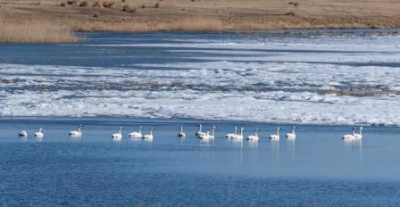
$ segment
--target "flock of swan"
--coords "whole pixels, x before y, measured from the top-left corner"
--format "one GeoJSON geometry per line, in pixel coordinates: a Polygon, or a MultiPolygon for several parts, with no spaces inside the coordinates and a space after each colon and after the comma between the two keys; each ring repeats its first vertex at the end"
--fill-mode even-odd
{"type": "MultiPolygon", "coordinates": [[[[234,132],[226,133],[225,138],[235,141],[241,141],[246,140],[252,142],[259,142],[260,138],[258,130],[246,136],[244,134],[244,129],[242,126],[241,128],[235,127],[234,132]]],[[[216,127],[212,126],[211,130],[203,131],[202,125],[200,124],[198,129],[195,133],[195,136],[200,139],[206,141],[215,139],[215,131],[216,127]]],[[[154,139],[153,128],[147,133],[142,132],[142,126],[137,131],[133,131],[128,134],[129,138],[134,139],[141,139],[151,141],[154,139]]],[[[362,133],[363,127],[359,127],[358,133],[354,127],[352,133],[346,134],[341,138],[345,141],[352,141],[361,140],[363,136],[362,133]]],[[[71,130],[68,134],[69,137],[76,138],[82,138],[82,126],[79,126],[77,129],[71,130]]],[[[122,127],[120,127],[118,131],[112,133],[111,137],[113,141],[122,141],[123,137],[122,127]]],[[[269,135],[268,138],[272,141],[279,141],[281,137],[280,132],[280,127],[277,127],[274,133],[269,135]]],[[[285,138],[289,140],[295,140],[297,136],[295,131],[296,127],[294,125],[289,133],[288,131],[285,135],[285,138]]],[[[39,139],[43,139],[45,135],[43,129],[40,127],[38,131],[34,132],[33,136],[39,139]]],[[[178,133],[177,132],[177,137],[181,138],[185,138],[186,134],[182,125],[178,133]]],[[[23,130],[18,133],[18,137],[27,138],[29,133],[25,130],[23,130]]]]}

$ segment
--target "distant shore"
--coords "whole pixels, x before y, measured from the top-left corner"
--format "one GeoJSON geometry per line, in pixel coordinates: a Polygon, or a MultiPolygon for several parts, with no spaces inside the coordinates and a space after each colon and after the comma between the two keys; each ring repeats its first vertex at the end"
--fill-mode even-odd
{"type": "Polygon", "coordinates": [[[75,42],[79,40],[72,32],[96,32],[100,31],[115,32],[147,32],[170,31],[197,32],[248,32],[293,29],[357,28],[400,28],[400,16],[397,12],[400,8],[400,4],[389,0],[376,1],[338,2],[327,0],[290,0],[286,1],[276,0],[267,1],[259,0],[250,0],[245,2],[238,0],[223,0],[219,1],[205,0],[156,0],[152,1],[136,0],[23,0],[16,1],[10,0],[0,0],[0,42],[75,42]]]}

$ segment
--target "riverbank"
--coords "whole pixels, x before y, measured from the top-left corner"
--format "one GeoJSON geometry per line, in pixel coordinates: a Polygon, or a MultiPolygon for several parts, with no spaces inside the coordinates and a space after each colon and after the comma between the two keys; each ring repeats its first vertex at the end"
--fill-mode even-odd
{"type": "MultiPolygon", "coordinates": [[[[274,0],[270,1],[254,0],[248,1],[244,4],[238,0],[224,0],[216,2],[209,0],[156,0],[152,1],[136,0],[61,0],[54,1],[46,0],[20,0],[16,1],[6,0],[0,0],[0,16],[7,22],[17,24],[28,21],[37,20],[51,22],[55,25],[65,28],[66,34],[71,31],[95,32],[100,31],[123,32],[183,31],[188,32],[213,32],[232,31],[245,32],[264,31],[284,29],[310,29],[333,28],[400,28],[400,17],[397,12],[400,4],[389,0],[377,1],[338,2],[326,0],[290,0],[286,1],[274,0]]],[[[44,39],[31,38],[30,42],[42,42],[44,39]]],[[[26,38],[17,38],[13,41],[27,42],[26,38]]],[[[25,32],[14,32],[16,36],[28,34],[25,32]]],[[[77,40],[69,38],[61,41],[69,42],[77,40]]],[[[43,32],[50,36],[54,31],[43,32]]],[[[3,37],[0,41],[8,41],[3,37]]],[[[48,42],[54,42],[51,37],[48,42]]]]}

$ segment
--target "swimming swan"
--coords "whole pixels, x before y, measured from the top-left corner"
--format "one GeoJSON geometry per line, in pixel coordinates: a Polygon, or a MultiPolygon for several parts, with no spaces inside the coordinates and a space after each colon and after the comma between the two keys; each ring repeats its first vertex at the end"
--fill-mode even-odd
{"type": "Polygon", "coordinates": [[[293,126],[292,129],[292,131],[287,133],[286,134],[286,138],[289,140],[295,140],[296,139],[296,135],[295,128],[297,127],[293,126]]]}
{"type": "Polygon", "coordinates": [[[133,132],[129,133],[129,137],[133,139],[138,139],[143,137],[142,130],[142,126],[140,126],[138,131],[131,131],[133,132]]]}
{"type": "Polygon", "coordinates": [[[244,138],[244,134],[243,136],[244,130],[243,126],[241,129],[240,127],[240,133],[236,133],[232,138],[234,140],[243,140],[244,138]]]}
{"type": "Polygon", "coordinates": [[[183,125],[182,127],[181,125],[179,133],[176,135],[180,138],[185,138],[186,136],[186,134],[183,129],[183,125]]]}
{"type": "Polygon", "coordinates": [[[76,138],[80,138],[82,135],[82,129],[81,131],[82,126],[78,127],[77,129],[70,131],[68,135],[71,137],[76,138]]]}
{"type": "Polygon", "coordinates": [[[217,127],[213,126],[211,131],[212,132],[208,131],[204,133],[200,134],[199,138],[203,140],[207,140],[214,139],[215,137],[215,128],[217,127]]]}
{"type": "Polygon", "coordinates": [[[228,133],[224,136],[226,137],[224,138],[231,139],[237,134],[237,129],[238,129],[236,125],[235,128],[234,133],[228,133]]]}
{"type": "Polygon", "coordinates": [[[41,128],[36,132],[34,133],[34,137],[39,138],[39,139],[44,138],[44,133],[42,128],[41,128]]]}
{"type": "Polygon", "coordinates": [[[202,124],[200,124],[199,127],[198,131],[195,133],[195,136],[199,138],[200,138],[205,135],[205,132],[202,131],[202,124]]]}
{"type": "Polygon", "coordinates": [[[258,130],[256,130],[254,134],[252,134],[248,135],[246,139],[249,141],[255,142],[259,141],[259,139],[258,130]]]}
{"type": "Polygon", "coordinates": [[[280,128],[278,127],[277,126],[275,134],[271,134],[269,137],[270,140],[275,141],[279,141],[280,139],[280,128]]]}
{"type": "Polygon", "coordinates": [[[122,127],[120,127],[118,131],[113,133],[112,132],[112,137],[113,141],[121,141],[123,136],[122,133],[122,127]]]}
{"type": "Polygon", "coordinates": [[[153,129],[152,128],[148,134],[143,134],[143,137],[142,138],[147,141],[153,141],[154,137],[153,133],[153,129]]]}
{"type": "Polygon", "coordinates": [[[343,135],[342,139],[345,141],[353,141],[355,138],[355,133],[356,135],[355,129],[353,126],[352,133],[351,134],[347,134],[343,135]]]}
{"type": "Polygon", "coordinates": [[[26,130],[23,130],[19,132],[18,135],[20,137],[24,138],[28,137],[28,134],[26,130]]]}

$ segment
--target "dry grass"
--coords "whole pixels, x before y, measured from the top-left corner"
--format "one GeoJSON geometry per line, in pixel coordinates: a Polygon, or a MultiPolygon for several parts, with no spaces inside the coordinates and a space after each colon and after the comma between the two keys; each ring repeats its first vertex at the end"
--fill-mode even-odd
{"type": "Polygon", "coordinates": [[[125,20],[123,21],[112,21],[92,20],[88,20],[84,21],[75,19],[70,19],[66,20],[66,24],[70,26],[74,31],[85,32],[105,31],[124,32],[144,32],[167,31],[176,31],[193,32],[224,31],[228,29],[228,25],[223,23],[224,21],[216,17],[202,17],[194,16],[192,17],[185,17],[168,21],[148,21],[141,19],[134,19],[130,21],[125,20]]]}
{"type": "Polygon", "coordinates": [[[220,19],[216,17],[186,17],[188,18],[183,18],[173,23],[168,25],[168,30],[175,31],[180,31],[197,32],[218,31],[222,31],[226,30],[226,24],[220,19]]]}
{"type": "Polygon", "coordinates": [[[79,39],[73,34],[72,30],[65,26],[60,25],[49,21],[29,21],[17,22],[7,21],[0,17],[0,42],[5,42],[10,43],[14,42],[23,43],[60,43],[75,42],[79,39]]]}
{"type": "Polygon", "coordinates": [[[285,1],[279,0],[193,0],[0,0],[0,20],[2,15],[8,14],[10,19],[16,22],[12,24],[0,21],[0,41],[29,42],[64,42],[77,41],[71,31],[77,31],[94,32],[98,31],[131,32],[174,31],[195,32],[212,32],[231,31],[248,32],[286,29],[321,28],[400,28],[400,1],[388,0],[373,1],[369,0],[347,1],[317,0],[289,0],[285,1]],[[35,19],[36,23],[27,22],[20,24],[23,19],[35,19]],[[44,19],[44,22],[39,22],[39,19],[44,19]]]}

